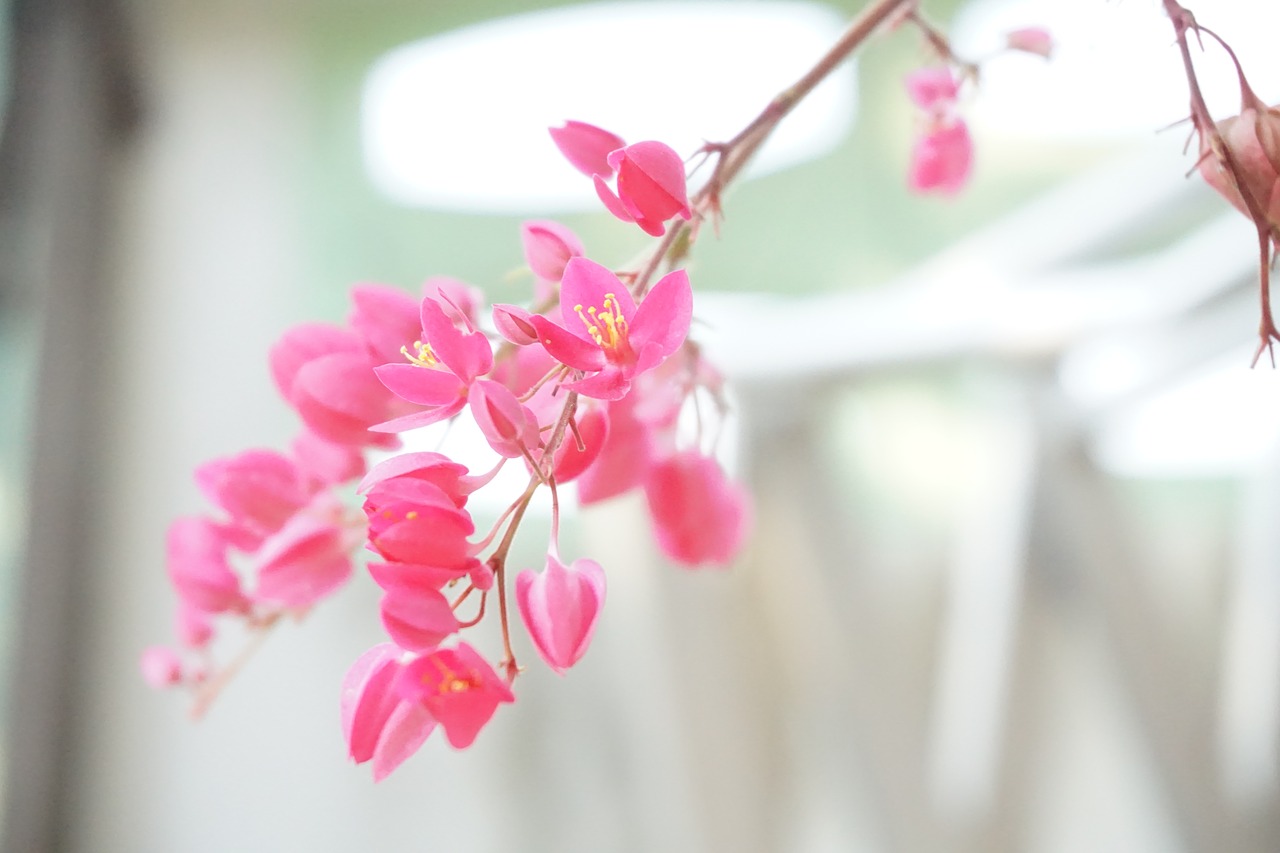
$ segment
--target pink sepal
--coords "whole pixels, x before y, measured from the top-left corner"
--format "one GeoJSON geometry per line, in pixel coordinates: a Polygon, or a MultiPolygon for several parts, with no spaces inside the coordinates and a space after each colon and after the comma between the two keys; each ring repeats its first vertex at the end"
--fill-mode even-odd
{"type": "Polygon", "coordinates": [[[597,562],[582,558],[565,567],[556,557],[548,555],[546,569],[540,574],[531,570],[522,571],[516,578],[516,597],[521,616],[539,653],[551,668],[559,674],[576,663],[586,651],[594,631],[605,594],[605,574],[597,562]]]}
{"type": "Polygon", "coordinates": [[[613,151],[626,145],[624,140],[615,134],[584,122],[576,121],[567,121],[562,128],[549,128],[550,134],[556,146],[575,168],[589,177],[598,174],[608,177],[614,173],[606,158],[613,151]]]}
{"type": "Polygon", "coordinates": [[[398,454],[376,465],[359,483],[356,490],[358,494],[364,494],[385,481],[404,478],[428,482],[439,488],[457,506],[463,506],[470,491],[466,467],[439,453],[422,451],[398,454]]]}
{"type": "Polygon", "coordinates": [[[495,304],[492,310],[494,325],[503,338],[518,346],[525,346],[538,342],[538,331],[532,320],[532,312],[518,306],[505,304],[495,304]]]}
{"type": "Polygon", "coordinates": [[[576,235],[568,228],[560,223],[548,220],[534,220],[522,224],[521,233],[525,259],[535,276],[544,281],[558,282],[563,274],[565,265],[570,258],[584,255],[584,247],[576,235]]]}
{"type": "Polygon", "coordinates": [[[508,458],[517,458],[533,452],[540,444],[539,430],[537,421],[528,408],[521,404],[510,390],[501,384],[488,380],[479,380],[471,386],[468,402],[474,419],[492,448],[499,454],[508,458]]]}
{"type": "Polygon", "coordinates": [[[1051,34],[1043,27],[1027,27],[1011,31],[1006,34],[1006,44],[1009,49],[1032,54],[1048,59],[1052,56],[1054,44],[1051,34]]]}

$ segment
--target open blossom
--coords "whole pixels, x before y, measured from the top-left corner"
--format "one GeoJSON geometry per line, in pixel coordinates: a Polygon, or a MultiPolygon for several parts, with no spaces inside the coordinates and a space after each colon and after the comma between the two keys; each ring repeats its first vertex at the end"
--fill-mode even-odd
{"type": "Polygon", "coordinates": [[[561,674],[581,658],[590,643],[604,599],[605,589],[605,575],[599,564],[589,559],[578,559],[567,567],[553,555],[548,555],[546,569],[540,573],[529,570],[521,572],[516,578],[516,594],[519,611],[539,653],[551,668],[561,674]]]}
{"type": "Polygon", "coordinates": [[[687,334],[692,314],[692,296],[687,274],[679,269],[661,278],[638,307],[621,281],[610,270],[586,258],[574,258],[567,264],[561,286],[560,305],[563,327],[537,314],[530,318],[546,351],[561,363],[590,375],[567,386],[573,390],[598,399],[617,400],[626,394],[635,376],[658,365],[681,346],[687,334]]]}
{"type": "Polygon", "coordinates": [[[507,685],[475,649],[461,641],[456,648],[441,648],[405,664],[395,679],[395,687],[400,697],[406,701],[420,703],[445,731],[446,738],[455,749],[463,749],[471,745],[478,733],[491,718],[500,704],[514,702],[514,696],[507,685]]]}
{"type": "Polygon", "coordinates": [[[453,416],[465,406],[470,387],[479,377],[489,373],[493,366],[492,348],[487,338],[465,321],[467,328],[458,328],[456,317],[451,316],[445,305],[430,297],[422,299],[420,310],[421,337],[413,342],[413,352],[405,347],[402,360],[380,366],[375,371],[377,379],[400,399],[426,409],[376,425],[375,430],[396,432],[437,422],[453,416]]]}

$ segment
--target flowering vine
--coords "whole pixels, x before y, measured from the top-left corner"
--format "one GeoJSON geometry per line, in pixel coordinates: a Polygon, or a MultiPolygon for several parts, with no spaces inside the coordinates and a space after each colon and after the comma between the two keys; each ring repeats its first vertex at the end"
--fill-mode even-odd
{"type": "MultiPolygon", "coordinates": [[[[636,489],[644,494],[658,547],[670,560],[689,567],[730,564],[746,542],[751,516],[749,496],[714,457],[714,441],[679,430],[680,411],[700,399],[724,414],[723,380],[689,335],[694,308],[690,276],[680,267],[708,219],[718,225],[724,193],[776,126],[813,88],[877,30],[912,25],[922,34],[936,61],[907,76],[905,89],[922,122],[906,178],[913,191],[954,194],[970,180],[975,147],[960,107],[962,90],[978,80],[978,65],[957,59],[944,35],[920,14],[913,0],[874,0],[827,53],[732,139],[693,152],[713,164],[704,183],[690,195],[684,157],[659,140],[628,142],[610,131],[577,120],[549,130],[553,143],[591,182],[605,210],[657,239],[635,268],[615,269],[593,258],[573,231],[551,220],[527,221],[520,234],[525,259],[536,280],[529,305],[485,305],[482,293],[454,279],[429,279],[418,297],[378,285],[356,285],[345,325],[306,323],[286,331],[268,355],[272,378],[303,427],[287,453],[258,448],[202,465],[194,478],[215,511],[173,521],[167,540],[167,570],[176,595],[176,648],[155,646],[143,652],[142,673],[151,684],[189,686],[201,715],[268,630],[286,618],[298,618],[343,586],[356,570],[353,552],[364,547],[366,572],[382,592],[378,611],[386,639],[356,659],[341,685],[341,717],[349,755],[380,780],[411,756],[437,728],[454,748],[469,747],[501,705],[511,703],[520,667],[512,647],[510,596],[537,654],[560,675],[585,656],[605,604],[608,569],[585,555],[561,556],[559,486],[575,480],[580,503],[595,503],[636,489]],[[475,472],[440,452],[400,452],[368,468],[369,451],[396,451],[406,430],[459,418],[471,420],[494,452],[491,468],[475,472]],[[536,492],[550,490],[552,513],[543,568],[513,572],[509,552],[536,492]],[[467,503],[507,465],[523,466],[528,483],[488,528],[478,527],[467,503]],[[252,636],[240,657],[219,665],[210,650],[219,623],[238,619],[252,636]],[[497,611],[502,647],[495,663],[462,637],[497,611]],[[348,507],[338,494],[353,483],[360,506],[348,507]]],[[[1279,338],[1267,304],[1269,252],[1280,235],[1280,113],[1258,101],[1239,72],[1244,103],[1240,116],[1214,125],[1198,93],[1186,33],[1212,35],[1173,0],[1165,0],[1186,62],[1205,178],[1257,224],[1262,248],[1263,350],[1279,338]]],[[[1045,31],[1030,26],[1007,34],[1007,47],[1048,57],[1053,43],[1045,31]]]]}

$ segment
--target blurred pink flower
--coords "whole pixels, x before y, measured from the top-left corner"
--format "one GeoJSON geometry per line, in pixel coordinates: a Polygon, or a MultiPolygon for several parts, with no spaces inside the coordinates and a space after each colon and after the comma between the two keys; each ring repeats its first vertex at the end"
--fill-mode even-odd
{"type": "Polygon", "coordinates": [[[714,459],[689,449],[661,461],[651,470],[645,489],[649,509],[660,549],[671,559],[690,567],[708,564],[723,565],[731,561],[743,544],[749,525],[749,499],[744,489],[728,480],[724,472],[714,459]]]}
{"type": "Polygon", "coordinates": [[[972,169],[973,159],[973,143],[966,124],[962,119],[956,119],[952,122],[935,127],[918,139],[913,149],[908,179],[909,188],[917,193],[936,192],[946,195],[956,194],[967,183],[972,169]]]}

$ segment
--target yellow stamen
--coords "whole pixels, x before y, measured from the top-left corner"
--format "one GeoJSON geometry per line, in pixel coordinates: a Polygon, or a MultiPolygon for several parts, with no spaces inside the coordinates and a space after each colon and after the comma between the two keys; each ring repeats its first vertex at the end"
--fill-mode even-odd
{"type": "Polygon", "coordinates": [[[628,326],[615,293],[606,293],[601,311],[593,305],[584,310],[582,305],[576,305],[574,309],[584,324],[587,332],[598,346],[614,351],[626,345],[628,326]]]}
{"type": "Polygon", "coordinates": [[[429,344],[414,340],[412,353],[408,347],[402,346],[400,351],[408,361],[416,366],[427,368],[438,368],[441,363],[432,350],[429,344]]]}

